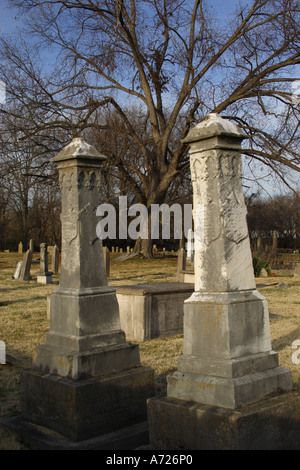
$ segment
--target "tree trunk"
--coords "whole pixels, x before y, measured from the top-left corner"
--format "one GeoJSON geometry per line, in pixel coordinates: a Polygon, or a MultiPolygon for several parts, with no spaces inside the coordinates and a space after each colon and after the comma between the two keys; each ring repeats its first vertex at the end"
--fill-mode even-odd
{"type": "Polygon", "coordinates": [[[148,259],[153,258],[152,248],[153,246],[153,240],[149,239],[144,239],[138,238],[136,241],[133,251],[136,252],[138,252],[143,255],[143,257],[148,259]]]}

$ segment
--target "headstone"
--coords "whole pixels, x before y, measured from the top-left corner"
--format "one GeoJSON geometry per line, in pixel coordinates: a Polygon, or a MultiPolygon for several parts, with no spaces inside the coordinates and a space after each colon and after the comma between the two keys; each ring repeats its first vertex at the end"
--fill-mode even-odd
{"type": "Polygon", "coordinates": [[[178,359],[178,370],[168,376],[167,397],[149,399],[148,408],[151,449],[271,449],[300,447],[299,418],[300,394],[292,394],[292,378],[290,370],[279,366],[277,353],[272,351],[267,300],[256,290],[246,217],[246,212],[241,179],[241,141],[246,137],[239,128],[215,114],[211,114],[206,119],[191,130],[184,142],[190,145],[190,162],[193,187],[193,210],[196,239],[194,260],[195,278],[194,294],[184,302],[184,342],[183,353],[178,359]]]}
{"type": "Polygon", "coordinates": [[[47,284],[51,284],[52,282],[52,275],[53,273],[48,270],[48,248],[46,243],[41,243],[40,246],[40,270],[37,275],[37,281],[38,283],[47,284]]]}
{"type": "Polygon", "coordinates": [[[23,262],[24,261],[18,261],[16,267],[15,272],[13,276],[13,280],[14,278],[15,280],[19,278],[20,277],[21,269],[23,262]]]}
{"type": "Polygon", "coordinates": [[[50,295],[50,326],[45,343],[38,347],[34,355],[32,369],[22,371],[21,378],[22,400],[22,422],[28,424],[33,423],[43,427],[45,433],[54,431],[64,437],[55,436],[60,447],[76,449],[100,449],[107,445],[129,445],[133,448],[143,444],[147,438],[147,415],[146,400],[154,394],[153,370],[140,366],[139,345],[127,343],[124,331],[120,327],[119,311],[115,288],[108,286],[103,259],[103,246],[96,233],[96,209],[101,202],[99,194],[100,181],[100,168],[105,157],[80,138],[76,138],[52,160],[58,165],[62,204],[61,220],[62,228],[61,269],[59,285],[50,295]]]}
{"type": "Polygon", "coordinates": [[[6,346],[5,342],[1,340],[0,343],[0,364],[6,364],[6,346]]]}
{"type": "Polygon", "coordinates": [[[193,258],[193,233],[192,229],[190,229],[188,230],[187,239],[187,262],[191,262],[193,258]]]}
{"type": "Polygon", "coordinates": [[[177,268],[177,280],[178,282],[182,282],[182,279],[181,274],[186,268],[186,252],[184,248],[181,248],[178,253],[177,268]]]}
{"type": "Polygon", "coordinates": [[[257,241],[257,250],[258,252],[261,251],[262,247],[262,240],[261,236],[258,236],[257,241]]]}
{"type": "Polygon", "coordinates": [[[300,263],[299,263],[295,266],[294,271],[294,276],[296,277],[300,277],[300,263]]]}
{"type": "Polygon", "coordinates": [[[21,241],[18,246],[18,253],[23,253],[23,244],[21,241]]]}
{"type": "Polygon", "coordinates": [[[110,252],[108,248],[107,247],[103,247],[103,255],[104,265],[107,278],[108,277],[110,276],[110,252]]]}
{"type": "Polygon", "coordinates": [[[24,255],[23,259],[19,276],[17,279],[17,280],[22,281],[27,281],[31,280],[30,271],[32,260],[32,254],[31,250],[27,250],[24,255]]]}
{"type": "Polygon", "coordinates": [[[57,275],[59,270],[59,250],[57,246],[58,245],[55,245],[52,250],[51,259],[51,266],[53,274],[57,275]]]}
{"type": "Polygon", "coordinates": [[[29,245],[29,249],[33,252],[31,253],[34,253],[34,243],[33,239],[30,239],[29,245]]]}

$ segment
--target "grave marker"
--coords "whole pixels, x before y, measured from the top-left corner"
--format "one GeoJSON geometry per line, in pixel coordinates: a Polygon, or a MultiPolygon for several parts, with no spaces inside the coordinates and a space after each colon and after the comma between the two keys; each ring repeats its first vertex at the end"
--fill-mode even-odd
{"type": "Polygon", "coordinates": [[[20,261],[19,261],[16,266],[15,272],[13,276],[13,280],[14,278],[15,280],[19,278],[20,276],[21,269],[22,267],[22,263],[24,262],[20,261]]]}
{"type": "Polygon", "coordinates": [[[46,243],[41,243],[40,246],[40,270],[37,275],[37,281],[38,283],[47,284],[51,284],[52,282],[52,275],[53,273],[48,270],[48,247],[46,243]]]}
{"type": "Polygon", "coordinates": [[[119,312],[115,288],[108,286],[103,259],[103,246],[96,233],[96,210],[99,204],[100,168],[105,157],[80,138],[76,138],[56,156],[52,159],[58,166],[62,200],[61,222],[62,226],[61,271],[59,285],[50,295],[50,326],[45,343],[38,347],[34,356],[32,370],[22,371],[21,377],[22,397],[22,425],[33,423],[44,427],[44,433],[55,431],[63,436],[63,442],[57,436],[57,444],[74,449],[89,448],[106,449],[107,441],[118,450],[123,445],[137,446],[144,443],[148,433],[146,401],[154,392],[153,371],[140,365],[139,345],[127,343],[125,335],[120,326],[119,312]]]}
{"type": "Polygon", "coordinates": [[[22,281],[27,281],[31,280],[30,271],[32,260],[32,254],[31,250],[27,250],[24,255],[23,259],[19,276],[17,279],[17,280],[22,281]]]}
{"type": "Polygon", "coordinates": [[[279,366],[277,353],[272,350],[271,344],[267,301],[256,289],[241,180],[241,142],[245,137],[241,130],[218,115],[212,114],[191,130],[184,142],[190,144],[190,163],[194,198],[193,203],[195,234],[195,250],[194,254],[195,286],[193,295],[184,302],[184,352],[178,359],[178,370],[168,376],[167,397],[150,399],[148,404],[151,449],[259,449],[300,448],[299,417],[300,394],[292,394],[292,379],[290,370],[279,366]]]}
{"type": "Polygon", "coordinates": [[[59,251],[57,245],[55,245],[52,250],[51,259],[51,266],[53,274],[57,275],[58,274],[59,266],[59,251]]]}

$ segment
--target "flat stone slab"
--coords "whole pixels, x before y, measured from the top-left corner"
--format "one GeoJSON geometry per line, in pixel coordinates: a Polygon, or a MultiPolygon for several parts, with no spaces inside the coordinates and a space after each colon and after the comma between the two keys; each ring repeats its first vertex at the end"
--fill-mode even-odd
{"type": "Polygon", "coordinates": [[[181,450],[185,449],[192,450],[300,450],[300,390],[271,397],[247,406],[234,410],[166,397],[158,397],[148,400],[148,413],[150,440],[150,448],[156,450],[181,450]]]}
{"type": "Polygon", "coordinates": [[[44,427],[35,425],[26,421],[20,416],[0,420],[0,426],[12,432],[28,446],[32,450],[131,450],[149,443],[149,430],[147,421],[96,437],[78,442],[70,440],[44,427]]]}
{"type": "Polygon", "coordinates": [[[143,341],[159,337],[165,337],[183,333],[183,309],[184,301],[191,296],[194,290],[194,285],[185,283],[169,282],[156,284],[141,284],[122,286],[116,286],[116,293],[119,306],[121,328],[125,333],[127,339],[143,341]]]}

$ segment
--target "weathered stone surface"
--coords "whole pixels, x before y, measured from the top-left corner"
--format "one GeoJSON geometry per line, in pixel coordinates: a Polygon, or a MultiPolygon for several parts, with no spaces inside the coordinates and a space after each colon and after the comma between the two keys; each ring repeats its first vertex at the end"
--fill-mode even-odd
{"type": "MultiPolygon", "coordinates": [[[[204,449],[209,440],[213,440],[219,426],[224,427],[224,436],[230,432],[230,448],[239,448],[239,427],[233,423],[237,414],[225,410],[235,410],[261,402],[271,395],[292,391],[292,376],[290,370],[279,366],[278,354],[272,350],[270,335],[268,306],[266,300],[256,289],[246,217],[246,210],[241,181],[241,141],[245,137],[237,127],[213,113],[193,129],[185,140],[190,146],[190,160],[193,189],[193,209],[195,233],[194,254],[194,293],[184,303],[184,350],[178,361],[178,370],[168,376],[167,398],[159,402],[149,400],[148,407],[159,424],[161,418],[168,426],[153,423],[150,433],[152,441],[161,449],[204,449]],[[206,405],[214,407],[214,417],[207,422],[201,414],[206,405]],[[204,434],[201,429],[201,423],[205,426],[205,447],[201,441],[204,434]],[[226,422],[219,422],[219,416],[226,414],[226,422]],[[185,416],[175,425],[179,415],[185,416]],[[183,435],[182,442],[177,444],[179,437],[183,435]]],[[[273,438],[272,445],[276,446],[277,440],[273,438]]],[[[217,448],[227,448],[226,443],[217,448]]],[[[275,420],[281,430],[280,423],[275,420]]]]}
{"type": "Polygon", "coordinates": [[[20,276],[20,274],[22,266],[23,261],[19,261],[16,266],[15,272],[13,276],[13,280],[14,278],[15,280],[19,278],[20,276]]]}
{"type": "Polygon", "coordinates": [[[16,279],[19,281],[27,281],[31,280],[30,271],[32,260],[32,254],[31,250],[27,250],[27,251],[24,255],[20,272],[19,277],[16,279]]]}
{"type": "Polygon", "coordinates": [[[117,286],[116,290],[120,314],[121,327],[125,332],[128,339],[139,341],[144,341],[154,338],[174,335],[183,333],[183,311],[184,301],[189,298],[193,290],[193,285],[178,283],[162,283],[158,284],[143,284],[128,286],[117,286]]]}
{"type": "Polygon", "coordinates": [[[148,411],[150,442],[150,448],[154,450],[181,450],[185,449],[192,450],[300,450],[300,434],[299,430],[300,416],[300,391],[283,394],[234,410],[166,397],[153,398],[148,401],[148,411]]]}
{"type": "Polygon", "coordinates": [[[46,243],[41,243],[40,246],[40,270],[37,274],[37,281],[38,283],[47,284],[51,284],[52,282],[52,275],[53,273],[48,270],[48,247],[46,243]]]}
{"type": "Polygon", "coordinates": [[[53,159],[58,165],[62,197],[62,248],[59,287],[52,292],[49,299],[50,328],[46,335],[45,343],[38,346],[33,358],[33,369],[22,372],[22,413],[24,419],[53,430],[74,441],[83,440],[146,421],[146,399],[154,394],[153,371],[140,366],[139,345],[127,343],[125,334],[120,325],[119,311],[115,289],[108,286],[104,264],[102,243],[96,233],[96,209],[99,203],[100,166],[104,157],[81,139],[76,139],[53,159]]]}
{"type": "Polygon", "coordinates": [[[132,369],[85,380],[75,381],[51,374],[46,374],[39,371],[22,371],[21,389],[22,405],[22,414],[24,418],[33,423],[49,428],[74,441],[81,441],[144,421],[146,417],[146,401],[149,396],[149,386],[153,381],[153,375],[151,371],[142,367],[130,368],[132,369]]]}
{"type": "Polygon", "coordinates": [[[59,250],[57,246],[58,245],[55,245],[52,250],[52,255],[51,264],[52,262],[51,266],[53,274],[58,274],[59,268],[59,250]]]}

